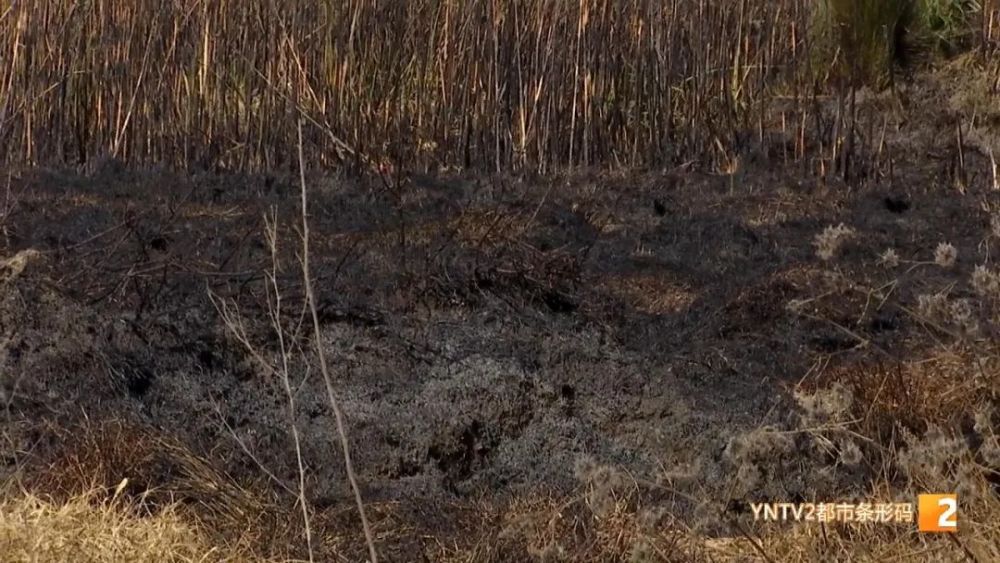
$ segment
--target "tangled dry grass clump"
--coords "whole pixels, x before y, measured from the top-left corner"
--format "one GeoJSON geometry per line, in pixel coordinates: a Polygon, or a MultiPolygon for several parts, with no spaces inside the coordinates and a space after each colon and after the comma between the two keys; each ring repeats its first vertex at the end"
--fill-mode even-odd
{"type": "MultiPolygon", "coordinates": [[[[155,430],[133,423],[112,419],[64,428],[53,428],[54,449],[42,459],[25,458],[23,472],[10,480],[4,492],[8,510],[36,510],[39,520],[31,526],[41,526],[48,519],[55,523],[65,511],[68,518],[84,518],[88,509],[110,526],[103,533],[96,524],[90,532],[113,534],[115,529],[111,524],[136,527],[141,534],[144,519],[150,518],[167,531],[176,530],[179,538],[183,527],[191,530],[191,547],[212,546],[230,555],[219,559],[241,554],[283,558],[298,550],[298,530],[285,507],[260,488],[244,486],[236,482],[203,457],[193,454],[187,447],[155,430]],[[32,491],[44,493],[40,501],[32,491]]],[[[139,542],[132,548],[141,551],[145,536],[124,536],[139,542]]],[[[26,542],[12,534],[3,541],[26,542]]],[[[63,560],[54,556],[33,560],[48,561],[63,560]]],[[[18,533],[36,533],[30,528],[20,528],[18,533]]],[[[96,551],[92,561],[116,559],[101,559],[96,551]]],[[[66,532],[70,523],[57,528],[66,532]]]]}
{"type": "Polygon", "coordinates": [[[4,561],[227,561],[237,559],[286,559],[288,544],[280,537],[288,533],[285,510],[266,496],[241,487],[206,461],[172,439],[153,430],[116,420],[110,420],[54,430],[55,450],[43,458],[25,457],[21,471],[6,482],[0,504],[0,550],[4,561]]]}
{"type": "Polygon", "coordinates": [[[820,234],[815,237],[814,244],[816,247],[816,253],[818,257],[825,261],[831,260],[843,244],[849,240],[855,234],[854,230],[842,224],[835,226],[829,226],[820,234]]]}
{"type": "Polygon", "coordinates": [[[100,500],[96,491],[57,503],[27,493],[15,496],[8,495],[0,504],[0,547],[5,561],[75,561],[86,563],[109,561],[151,562],[207,562],[232,560],[236,554],[220,550],[202,533],[169,507],[152,514],[143,514],[141,509],[118,499],[100,500]]]}
{"type": "Polygon", "coordinates": [[[502,506],[495,521],[499,531],[491,543],[498,550],[485,557],[461,557],[457,560],[512,561],[528,559],[536,561],[573,561],[590,562],[613,561],[708,561],[710,553],[699,536],[673,514],[656,503],[644,500],[643,490],[655,485],[640,482],[633,476],[619,468],[599,463],[584,455],[576,461],[573,470],[580,485],[574,495],[544,495],[528,498],[517,498],[502,506]]]}

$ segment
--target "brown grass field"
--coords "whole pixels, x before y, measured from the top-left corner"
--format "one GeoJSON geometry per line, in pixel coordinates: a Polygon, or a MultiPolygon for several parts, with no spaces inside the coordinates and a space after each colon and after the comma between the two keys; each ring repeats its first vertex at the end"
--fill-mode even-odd
{"type": "Polygon", "coordinates": [[[354,0],[313,2],[205,0],[0,0],[0,562],[225,561],[791,561],[1000,561],[1000,164],[1000,4],[995,0],[354,0]],[[761,503],[907,505],[928,492],[958,495],[957,533],[921,533],[916,522],[865,522],[860,509],[832,521],[773,522],[754,517],[761,503]]]}

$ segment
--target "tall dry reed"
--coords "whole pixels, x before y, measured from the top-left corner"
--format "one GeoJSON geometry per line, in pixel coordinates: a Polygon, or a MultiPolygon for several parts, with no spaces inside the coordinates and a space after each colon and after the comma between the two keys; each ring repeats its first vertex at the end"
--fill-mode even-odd
{"type": "MultiPolygon", "coordinates": [[[[719,166],[757,130],[775,90],[812,92],[813,87],[796,88],[793,80],[809,75],[810,17],[818,0],[349,0],[237,2],[233,0],[0,0],[0,154],[9,161],[80,163],[111,156],[132,161],[247,169],[294,167],[297,121],[309,122],[306,150],[310,161],[322,165],[341,160],[366,166],[444,167],[547,170],[565,165],[657,165],[703,158],[719,166]]],[[[984,45],[998,36],[996,1],[982,5],[984,45]]]]}
{"type": "Polygon", "coordinates": [[[425,166],[548,169],[555,166],[605,163],[635,165],[662,163],[734,145],[739,132],[753,129],[754,111],[767,102],[769,87],[797,66],[804,44],[809,0],[430,0],[356,0],[235,2],[231,0],[61,0],[30,2],[0,1],[0,148],[6,160],[87,162],[103,156],[186,165],[195,163],[254,169],[278,167],[295,161],[295,125],[300,117],[314,125],[306,149],[320,164],[339,159],[375,166],[388,162],[425,166]]]}

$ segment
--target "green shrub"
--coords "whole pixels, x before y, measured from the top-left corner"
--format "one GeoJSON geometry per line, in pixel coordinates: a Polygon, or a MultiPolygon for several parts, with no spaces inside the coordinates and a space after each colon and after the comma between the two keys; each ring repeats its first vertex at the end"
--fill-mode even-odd
{"type": "Polygon", "coordinates": [[[824,0],[819,3],[813,19],[814,46],[820,58],[835,75],[856,85],[865,84],[882,88],[892,81],[895,70],[906,66],[918,57],[939,53],[952,54],[963,46],[970,35],[970,17],[982,8],[977,0],[824,0]]]}
{"type": "Polygon", "coordinates": [[[969,47],[974,32],[970,24],[971,16],[982,9],[981,3],[976,0],[917,0],[917,5],[915,27],[919,30],[920,40],[924,47],[938,51],[949,55],[969,47]]]}

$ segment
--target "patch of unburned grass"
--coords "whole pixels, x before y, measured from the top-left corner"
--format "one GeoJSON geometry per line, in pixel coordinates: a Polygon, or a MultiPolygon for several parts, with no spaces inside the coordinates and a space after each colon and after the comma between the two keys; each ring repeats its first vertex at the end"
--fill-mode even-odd
{"type": "Polygon", "coordinates": [[[122,561],[139,562],[207,562],[232,560],[236,554],[213,546],[203,533],[180,516],[171,505],[150,514],[135,504],[118,499],[101,499],[101,494],[92,491],[61,502],[55,502],[27,493],[11,496],[0,502],[0,559],[11,562],[29,561],[38,563],[73,561],[82,563],[122,561]]]}
{"type": "MultiPolygon", "coordinates": [[[[281,557],[299,551],[297,521],[289,515],[293,504],[285,506],[263,488],[240,484],[219,469],[209,460],[197,455],[175,439],[134,423],[111,419],[106,421],[84,423],[67,428],[51,428],[54,448],[43,456],[26,458],[17,484],[32,494],[8,496],[9,502],[39,505],[48,518],[62,510],[82,519],[84,507],[92,505],[92,510],[105,512],[104,518],[122,520],[120,526],[138,526],[124,518],[162,518],[163,525],[173,529],[183,526],[204,532],[210,545],[234,547],[227,550],[281,557]],[[33,495],[49,500],[40,505],[33,495]]],[[[61,528],[67,535],[72,529],[71,521],[61,528]]]]}

